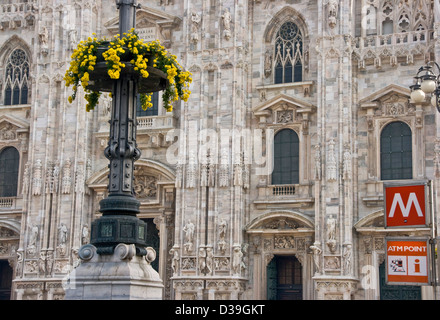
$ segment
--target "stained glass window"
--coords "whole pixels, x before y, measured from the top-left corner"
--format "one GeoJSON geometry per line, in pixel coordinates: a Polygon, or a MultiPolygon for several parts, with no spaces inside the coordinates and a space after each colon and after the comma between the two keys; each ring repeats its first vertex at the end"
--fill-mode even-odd
{"type": "Polygon", "coordinates": [[[7,105],[28,104],[29,79],[29,71],[30,67],[28,58],[24,50],[20,49],[15,49],[11,54],[7,60],[5,70],[5,79],[4,104],[7,105]]]}
{"type": "Polygon", "coordinates": [[[302,81],[303,71],[303,39],[302,34],[297,25],[292,22],[286,22],[281,27],[276,36],[274,51],[274,73],[275,77],[274,81],[276,84],[281,83],[285,83],[298,82],[302,81]]]}

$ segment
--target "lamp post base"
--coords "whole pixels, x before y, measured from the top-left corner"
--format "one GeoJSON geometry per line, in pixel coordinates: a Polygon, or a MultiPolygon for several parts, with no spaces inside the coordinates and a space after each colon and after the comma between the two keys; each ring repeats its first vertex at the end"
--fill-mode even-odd
{"type": "Polygon", "coordinates": [[[147,252],[146,257],[136,256],[134,245],[118,244],[111,255],[103,255],[97,254],[97,248],[89,244],[81,247],[79,253],[82,263],[71,272],[67,280],[64,284],[65,292],[65,300],[161,300],[163,296],[163,283],[158,273],[152,268],[151,263],[155,258],[155,250],[149,247],[145,248],[147,252]]]}
{"type": "Polygon", "coordinates": [[[146,223],[135,216],[127,215],[105,215],[93,221],[91,228],[91,244],[97,248],[97,254],[105,255],[108,254],[113,254],[115,248],[119,243],[132,244],[135,246],[135,255],[144,256],[148,253],[145,249],[147,245],[146,241],[147,233],[147,227],[146,223]]]}

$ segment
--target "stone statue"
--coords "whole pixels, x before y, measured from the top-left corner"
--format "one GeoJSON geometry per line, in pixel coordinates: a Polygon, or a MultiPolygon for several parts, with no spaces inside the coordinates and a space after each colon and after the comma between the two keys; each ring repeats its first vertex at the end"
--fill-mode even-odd
{"type": "Polygon", "coordinates": [[[183,230],[185,233],[185,244],[184,242],[185,250],[186,252],[190,252],[193,250],[194,232],[195,228],[194,224],[190,221],[189,220],[185,226],[184,226],[183,230]]]}
{"type": "Polygon", "coordinates": [[[231,19],[231,14],[228,8],[226,8],[226,9],[222,16],[223,25],[224,29],[223,34],[226,40],[229,40],[231,36],[231,25],[230,27],[231,19]]]}
{"type": "Polygon", "coordinates": [[[204,273],[206,266],[206,251],[204,247],[200,247],[199,249],[198,262],[199,260],[198,266],[199,264],[199,269],[200,273],[204,273]]]}
{"type": "Polygon", "coordinates": [[[316,274],[320,274],[321,272],[321,268],[320,257],[322,253],[322,249],[320,248],[320,244],[319,242],[315,242],[310,248],[313,252],[313,257],[316,269],[316,274]]]}
{"type": "Polygon", "coordinates": [[[233,273],[236,275],[240,275],[241,269],[244,265],[243,264],[242,257],[243,259],[243,254],[241,250],[240,246],[234,246],[233,252],[232,269],[233,273]]]}
{"type": "Polygon", "coordinates": [[[193,12],[191,14],[191,40],[195,45],[199,40],[199,34],[198,36],[199,29],[199,25],[201,21],[201,17],[197,13],[193,12]]]}
{"type": "Polygon", "coordinates": [[[226,239],[227,222],[223,219],[222,218],[218,226],[219,233],[219,237],[218,248],[222,253],[225,253],[226,248],[226,244],[225,237],[226,239]]]}
{"type": "Polygon", "coordinates": [[[173,271],[173,275],[178,275],[179,269],[179,263],[180,261],[178,249],[174,248],[173,247],[170,251],[170,253],[172,256],[172,261],[171,266],[173,271]]]}
{"type": "Polygon", "coordinates": [[[336,250],[336,220],[333,216],[329,216],[327,219],[326,227],[327,229],[327,242],[326,242],[331,252],[334,253],[336,250]]]}
{"type": "Polygon", "coordinates": [[[345,247],[343,254],[344,262],[344,271],[346,275],[351,275],[352,254],[352,246],[351,244],[347,244],[345,247]]]}

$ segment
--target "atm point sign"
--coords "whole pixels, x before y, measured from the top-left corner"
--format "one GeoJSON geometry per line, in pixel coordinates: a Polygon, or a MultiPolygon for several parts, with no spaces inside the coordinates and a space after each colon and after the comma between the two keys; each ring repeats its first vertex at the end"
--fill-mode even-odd
{"type": "Polygon", "coordinates": [[[426,184],[408,185],[401,186],[387,185],[384,184],[385,216],[385,227],[404,227],[427,226],[427,188],[426,184]]]}
{"type": "Polygon", "coordinates": [[[429,260],[428,256],[429,252],[429,248],[428,240],[424,239],[411,240],[403,239],[387,239],[386,243],[387,283],[392,284],[411,284],[428,285],[430,284],[429,273],[429,260]]]}

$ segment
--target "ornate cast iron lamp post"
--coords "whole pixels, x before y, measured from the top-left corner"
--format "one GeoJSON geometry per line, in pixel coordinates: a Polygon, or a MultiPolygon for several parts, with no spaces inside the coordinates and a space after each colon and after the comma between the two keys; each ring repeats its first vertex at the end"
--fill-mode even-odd
{"type": "Polygon", "coordinates": [[[424,102],[427,95],[431,94],[431,104],[437,108],[438,112],[440,112],[440,67],[435,61],[431,61],[427,63],[427,65],[423,66],[418,70],[417,75],[413,78],[417,81],[414,85],[410,86],[411,90],[411,98],[415,103],[419,103],[424,102]],[[438,74],[435,74],[433,70],[431,70],[435,67],[437,68],[438,74]]]}
{"type": "MultiPolygon", "coordinates": [[[[136,142],[136,110],[138,93],[144,93],[157,91],[165,89],[167,85],[167,77],[163,72],[148,65],[150,75],[147,79],[141,78],[129,62],[125,62],[126,67],[122,69],[120,79],[110,79],[107,74],[107,67],[105,62],[98,62],[94,70],[90,75],[90,87],[100,91],[112,92],[113,101],[111,113],[109,141],[104,153],[109,162],[109,175],[108,196],[100,202],[101,217],[92,223],[91,236],[91,242],[97,249],[97,254],[112,254],[116,245],[122,243],[136,245],[136,255],[146,255],[146,224],[136,216],[139,211],[139,202],[135,196],[133,183],[134,179],[134,162],[142,156],[136,142]]],[[[116,3],[119,10],[119,35],[123,34],[135,27],[135,10],[139,7],[134,0],[117,0],[116,3]]]]}

